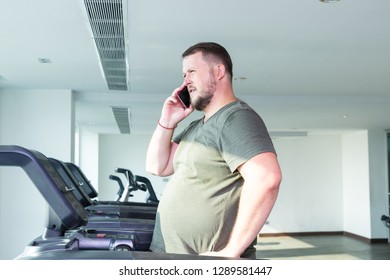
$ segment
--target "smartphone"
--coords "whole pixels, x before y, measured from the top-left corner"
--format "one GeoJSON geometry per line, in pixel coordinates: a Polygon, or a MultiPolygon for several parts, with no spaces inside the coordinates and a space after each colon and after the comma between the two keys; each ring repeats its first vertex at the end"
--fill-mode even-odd
{"type": "Polygon", "coordinates": [[[188,91],[187,87],[185,87],[177,93],[177,95],[178,99],[179,99],[185,108],[189,108],[191,103],[190,95],[188,91]]]}

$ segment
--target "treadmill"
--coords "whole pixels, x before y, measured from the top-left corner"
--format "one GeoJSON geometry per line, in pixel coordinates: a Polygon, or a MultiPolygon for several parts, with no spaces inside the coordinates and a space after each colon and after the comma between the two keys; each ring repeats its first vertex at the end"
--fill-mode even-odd
{"type": "Polygon", "coordinates": [[[80,167],[75,164],[70,162],[66,162],[65,164],[72,173],[77,180],[79,184],[85,191],[91,199],[95,199],[95,202],[99,204],[113,204],[132,205],[157,206],[159,202],[152,185],[150,181],[145,177],[140,176],[136,175],[134,176],[130,170],[122,168],[116,168],[116,172],[124,174],[128,181],[128,186],[126,187],[132,191],[142,190],[143,191],[147,191],[148,194],[146,199],[146,203],[140,202],[120,201],[125,191],[125,188],[121,180],[118,176],[112,175],[108,176],[112,180],[117,181],[119,188],[116,199],[113,201],[102,201],[98,200],[98,193],[80,167]]]}
{"type": "Polygon", "coordinates": [[[75,196],[74,188],[66,183],[53,166],[47,157],[37,151],[31,150],[18,146],[0,146],[0,166],[14,166],[21,167],[32,181],[46,201],[50,207],[46,227],[43,234],[35,239],[27,245],[23,256],[35,255],[39,253],[51,251],[65,251],[96,250],[119,251],[148,251],[152,237],[155,222],[153,219],[106,217],[90,217],[88,211],[75,196]]]}
{"type": "Polygon", "coordinates": [[[72,189],[76,197],[82,205],[88,212],[89,216],[89,221],[92,221],[91,217],[128,218],[150,219],[155,220],[157,209],[157,205],[146,203],[136,203],[129,202],[125,204],[113,201],[102,203],[98,201],[91,199],[91,195],[82,187],[85,182],[80,182],[74,175],[65,163],[57,159],[52,158],[48,158],[50,162],[67,185],[68,187],[72,189]]]}

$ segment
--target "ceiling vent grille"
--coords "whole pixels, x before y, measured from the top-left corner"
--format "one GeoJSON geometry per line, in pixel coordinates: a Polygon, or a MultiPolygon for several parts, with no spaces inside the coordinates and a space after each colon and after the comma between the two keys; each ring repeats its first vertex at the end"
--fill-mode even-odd
{"type": "Polygon", "coordinates": [[[121,134],[130,134],[130,108],[124,107],[112,107],[112,110],[117,123],[119,129],[121,134]]]}
{"type": "Polygon", "coordinates": [[[128,90],[128,69],[126,61],[125,27],[124,20],[124,13],[123,0],[84,0],[87,14],[98,53],[100,57],[102,68],[109,90],[128,90]]]}

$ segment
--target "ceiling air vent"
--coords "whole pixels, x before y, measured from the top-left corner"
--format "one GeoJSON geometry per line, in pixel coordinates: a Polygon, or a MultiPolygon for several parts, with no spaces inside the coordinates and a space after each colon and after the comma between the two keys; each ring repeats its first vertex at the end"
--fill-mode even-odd
{"type": "Polygon", "coordinates": [[[94,39],[100,59],[102,68],[109,90],[128,90],[128,69],[126,61],[126,54],[124,14],[123,0],[84,0],[87,14],[92,31],[94,39]]]}
{"type": "Polygon", "coordinates": [[[130,108],[124,107],[112,107],[112,110],[117,123],[119,129],[121,134],[130,134],[130,108]]]}

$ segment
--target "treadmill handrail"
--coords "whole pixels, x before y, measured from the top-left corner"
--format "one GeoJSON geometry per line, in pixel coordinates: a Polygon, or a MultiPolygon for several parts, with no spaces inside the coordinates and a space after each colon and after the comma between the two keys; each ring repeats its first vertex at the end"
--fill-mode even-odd
{"type": "Polygon", "coordinates": [[[123,194],[125,189],[123,185],[122,181],[119,177],[114,175],[110,175],[109,178],[110,179],[116,181],[118,183],[119,189],[117,193],[117,199],[116,197],[115,201],[119,201],[123,194]]]}
{"type": "Polygon", "coordinates": [[[71,170],[75,177],[77,177],[78,181],[80,181],[80,184],[83,188],[88,194],[91,199],[97,198],[98,197],[98,193],[91,183],[89,179],[87,177],[83,172],[80,167],[75,164],[70,162],[66,162],[65,165],[71,170]]]}
{"type": "Polygon", "coordinates": [[[68,191],[66,184],[61,178],[46,156],[39,152],[34,150],[30,150],[20,146],[12,145],[0,145],[0,166],[12,166],[21,167],[25,172],[66,228],[73,229],[86,224],[88,219],[88,215],[87,212],[77,200],[73,192],[68,191]]]}

